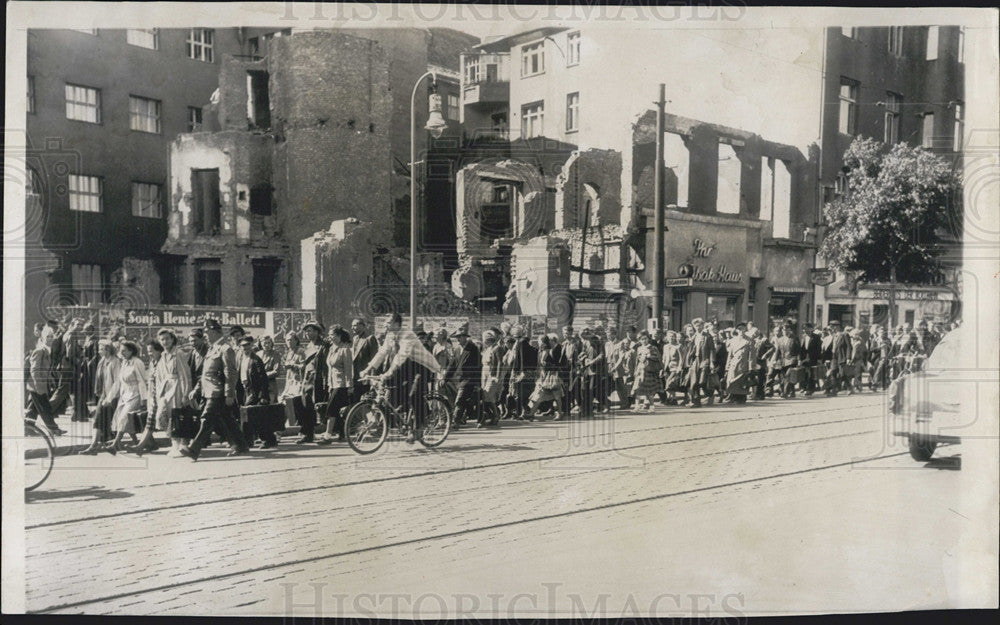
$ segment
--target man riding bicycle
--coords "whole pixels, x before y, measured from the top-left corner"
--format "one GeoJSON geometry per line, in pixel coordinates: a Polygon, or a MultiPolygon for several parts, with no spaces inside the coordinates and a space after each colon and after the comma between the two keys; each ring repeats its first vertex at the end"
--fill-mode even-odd
{"type": "Polygon", "coordinates": [[[422,344],[414,331],[401,329],[402,321],[400,314],[393,314],[383,344],[364,371],[360,373],[359,378],[369,377],[388,361],[388,367],[378,377],[390,391],[390,400],[394,407],[404,413],[409,410],[413,410],[414,424],[405,441],[411,445],[416,439],[416,434],[423,426],[425,416],[427,384],[432,378],[432,374],[439,374],[442,370],[436,359],[422,344]]]}

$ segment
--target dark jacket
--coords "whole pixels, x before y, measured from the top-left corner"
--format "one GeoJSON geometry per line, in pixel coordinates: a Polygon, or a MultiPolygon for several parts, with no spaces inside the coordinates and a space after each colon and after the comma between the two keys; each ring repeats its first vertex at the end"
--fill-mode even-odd
{"type": "Polygon", "coordinates": [[[809,334],[807,338],[803,341],[802,348],[802,355],[805,365],[810,366],[815,366],[820,361],[822,354],[822,337],[818,334],[814,332],[809,334]]]}
{"type": "Polygon", "coordinates": [[[239,383],[237,387],[237,398],[240,405],[248,406],[266,404],[270,404],[268,377],[262,359],[254,353],[249,356],[244,356],[241,366],[239,383]]]}
{"type": "Polygon", "coordinates": [[[376,353],[378,352],[379,346],[378,340],[372,335],[368,335],[363,338],[356,336],[352,338],[353,369],[355,380],[357,380],[361,371],[365,369],[376,353]]]}
{"type": "Polygon", "coordinates": [[[476,344],[469,340],[449,367],[445,375],[446,379],[451,379],[458,383],[477,386],[481,384],[482,370],[482,362],[480,350],[476,344]]]}
{"type": "Polygon", "coordinates": [[[303,377],[302,388],[303,396],[312,396],[315,401],[325,401],[327,389],[327,367],[326,360],[329,347],[327,343],[321,341],[317,350],[306,358],[303,364],[303,377]]]}

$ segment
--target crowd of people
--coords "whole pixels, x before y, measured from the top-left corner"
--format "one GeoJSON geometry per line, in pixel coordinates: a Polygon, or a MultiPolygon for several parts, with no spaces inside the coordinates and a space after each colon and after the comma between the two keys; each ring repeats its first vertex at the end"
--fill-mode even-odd
{"type": "Polygon", "coordinates": [[[651,410],[655,404],[696,407],[718,401],[740,404],[775,397],[884,390],[898,376],[917,369],[954,324],[900,324],[890,333],[880,324],[854,329],[833,321],[823,327],[780,320],[768,331],[748,322],[724,329],[698,318],[678,331],[641,331],[629,326],[620,337],[616,329],[563,327],[560,333],[530,335],[524,326],[505,322],[472,340],[467,323],[454,331],[403,330],[401,316],[395,314],[380,337],[374,336],[364,318],[353,319],[350,329],[312,321],[284,336],[285,351],[279,352],[272,336],[250,337],[241,326],[224,327],[214,318],[189,332],[185,342],[167,327],[142,346],[126,339],[121,327],[100,338],[94,322],[71,321],[66,328],[55,322],[35,325],[36,345],[26,357],[27,419],[40,419],[55,436],[65,433],[54,420],[71,406],[72,421],[92,422],[93,439],[83,454],[156,451],[156,430],[170,434],[169,456],[197,458],[215,434],[230,445],[230,455],[244,454],[255,442],[262,450],[276,447],[286,422],[247,419],[248,408],[281,405],[287,421],[300,427],[296,445],[343,442],[346,409],[363,398],[376,376],[390,391],[393,405],[414,410],[417,423],[406,439],[412,444],[426,393],[441,393],[454,406],[453,427],[475,424],[477,428],[498,427],[501,421],[531,421],[544,415],[555,420],[590,417],[613,410],[651,410]]]}

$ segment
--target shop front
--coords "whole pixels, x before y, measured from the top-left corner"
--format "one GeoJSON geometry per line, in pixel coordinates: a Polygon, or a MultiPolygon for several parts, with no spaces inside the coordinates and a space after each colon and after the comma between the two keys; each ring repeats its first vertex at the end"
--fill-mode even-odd
{"type": "MultiPolygon", "coordinates": [[[[891,324],[892,315],[889,306],[891,286],[887,284],[858,284],[855,294],[851,294],[841,280],[826,287],[826,324],[831,320],[839,320],[843,325],[864,326],[875,324],[887,326],[891,324]]],[[[947,286],[921,285],[897,285],[895,291],[895,318],[897,324],[908,323],[912,327],[921,320],[946,323],[954,319],[958,312],[960,303],[953,288],[947,286]]],[[[819,305],[819,313],[824,312],[819,305]]]]}
{"type": "Polygon", "coordinates": [[[798,326],[802,323],[811,321],[813,287],[810,276],[815,250],[814,245],[794,241],[767,239],[763,243],[764,278],[758,288],[758,301],[766,297],[766,306],[753,318],[756,324],[766,327],[772,327],[777,323],[789,321],[798,326]]]}
{"type": "MultiPolygon", "coordinates": [[[[697,215],[668,211],[668,231],[665,235],[665,310],[669,316],[666,327],[677,331],[693,319],[700,317],[725,329],[748,319],[749,287],[752,278],[760,275],[761,255],[759,222],[746,220],[697,215]]],[[[647,272],[652,267],[651,259],[647,259],[647,272]]]]}

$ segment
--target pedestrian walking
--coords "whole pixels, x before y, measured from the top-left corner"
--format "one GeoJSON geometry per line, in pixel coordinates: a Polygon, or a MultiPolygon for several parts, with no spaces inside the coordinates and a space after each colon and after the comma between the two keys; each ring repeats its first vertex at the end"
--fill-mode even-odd
{"type": "Polygon", "coordinates": [[[345,329],[336,325],[331,332],[331,344],[327,357],[329,400],[327,407],[327,425],[325,433],[317,442],[324,445],[332,443],[335,439],[339,442],[344,442],[346,436],[344,431],[345,413],[351,402],[352,388],[355,377],[353,366],[354,360],[351,337],[345,329]]]}
{"type": "Polygon", "coordinates": [[[209,344],[203,363],[200,381],[200,392],[204,400],[201,424],[198,432],[190,446],[181,450],[182,454],[197,460],[202,449],[216,427],[220,428],[231,447],[230,456],[241,455],[247,453],[247,447],[233,415],[233,408],[237,405],[236,390],[238,379],[238,372],[235,352],[223,335],[221,325],[217,319],[207,318],[202,327],[209,344]]]}
{"type": "Polygon", "coordinates": [[[133,414],[141,409],[149,397],[148,375],[146,365],[139,356],[139,348],[134,342],[126,340],[121,343],[119,354],[121,361],[118,375],[111,390],[108,394],[108,399],[117,399],[117,404],[112,420],[112,428],[115,432],[114,440],[103,448],[113,455],[122,450],[121,443],[124,435],[129,434],[133,444],[137,443],[137,439],[133,414]]]}

